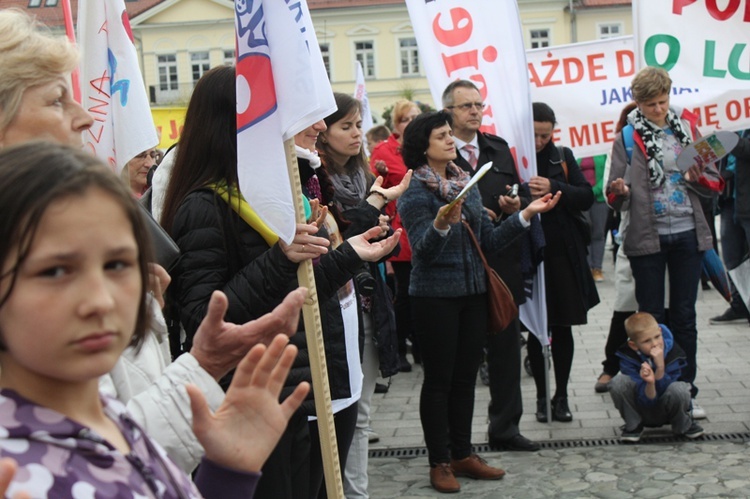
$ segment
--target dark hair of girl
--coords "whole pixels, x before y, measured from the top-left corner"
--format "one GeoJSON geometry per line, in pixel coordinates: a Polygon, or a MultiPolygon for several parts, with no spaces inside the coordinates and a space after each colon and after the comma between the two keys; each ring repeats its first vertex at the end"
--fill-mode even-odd
{"type": "Polygon", "coordinates": [[[132,227],[134,237],[138,247],[138,267],[142,284],[134,334],[130,343],[137,348],[142,342],[149,325],[150,312],[146,292],[149,280],[148,265],[153,253],[147,228],[137,205],[128,188],[109,168],[97,158],[83,151],[66,146],[47,142],[30,142],[21,145],[0,149],[0,250],[0,264],[4,270],[0,281],[10,280],[0,299],[0,308],[4,306],[13,291],[19,269],[29,255],[39,224],[50,205],[61,199],[82,196],[93,188],[106,192],[123,210],[132,227]]]}
{"type": "Polygon", "coordinates": [[[404,132],[402,143],[401,152],[405,165],[410,169],[414,169],[426,164],[426,152],[429,147],[429,140],[432,130],[439,128],[447,124],[452,127],[452,117],[449,112],[443,110],[439,111],[422,113],[412,120],[407,126],[404,132]]]}
{"type": "Polygon", "coordinates": [[[195,86],[187,110],[184,124],[171,176],[166,191],[164,205],[160,222],[167,232],[171,232],[177,210],[189,193],[212,183],[224,182],[230,186],[238,184],[237,165],[235,70],[233,66],[219,66],[205,73],[195,86]]]}

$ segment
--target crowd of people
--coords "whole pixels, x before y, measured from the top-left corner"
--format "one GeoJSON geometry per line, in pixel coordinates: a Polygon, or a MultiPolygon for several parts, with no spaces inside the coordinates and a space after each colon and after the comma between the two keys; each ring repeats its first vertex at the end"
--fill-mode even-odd
{"type": "MultiPolygon", "coordinates": [[[[567,390],[574,354],[573,326],[586,324],[588,311],[597,304],[609,209],[620,213],[616,282],[618,293],[597,392],[609,391],[624,420],[623,441],[638,442],[645,427],[670,424],[675,434],[697,439],[704,430],[695,420],[706,416],[696,401],[697,332],[695,308],[702,254],[714,244],[701,199],[722,191],[722,229],[727,267],[738,266],[750,243],[746,204],[750,140],[746,131],[724,163],[679,169],[676,156],[697,138],[694,115],[670,107],[671,80],[664,69],[644,68],[632,80],[634,102],[623,111],[611,155],[577,161],[571,149],[553,143],[556,114],[547,103],[533,102],[537,173],[523,181],[505,139],[480,131],[485,107],[479,88],[469,80],[455,80],[442,92],[442,110],[423,112],[416,103],[400,99],[391,110],[392,131],[382,125],[369,131],[365,148],[360,101],[335,92],[337,111],[296,134],[294,142],[306,216],[288,245],[262,223],[238,189],[235,78],[232,65],[206,71],[193,90],[179,143],[166,156],[151,147],[126,163],[119,179],[102,161],[80,150],[81,135],[92,127],[93,119],[72,97],[67,80],[79,61],[75,47],[42,29],[22,12],[6,9],[0,12],[0,234],[0,404],[5,410],[0,461],[0,487],[14,497],[74,497],[94,491],[113,497],[327,497],[309,354],[300,312],[308,290],[297,287],[298,264],[313,261],[341,474],[346,498],[369,498],[367,468],[371,400],[378,379],[421,367],[420,418],[428,455],[430,486],[443,493],[460,491],[459,475],[481,480],[500,480],[506,473],[472,451],[471,433],[476,379],[483,358],[489,374],[488,436],[491,448],[534,452],[541,447],[521,434],[521,333],[529,329],[515,316],[503,332],[490,330],[484,257],[507,285],[517,306],[526,302],[525,288],[544,263],[545,297],[555,385],[553,394],[546,384],[542,341],[528,332],[528,357],[536,388],[536,420],[570,422],[574,417],[567,390]],[[146,225],[137,203],[143,202],[180,249],[180,258],[168,270],[155,263],[146,225]],[[488,160],[493,166],[467,194],[463,188],[488,160]]],[[[714,321],[746,320],[750,314],[736,291],[730,309],[714,321]]]]}

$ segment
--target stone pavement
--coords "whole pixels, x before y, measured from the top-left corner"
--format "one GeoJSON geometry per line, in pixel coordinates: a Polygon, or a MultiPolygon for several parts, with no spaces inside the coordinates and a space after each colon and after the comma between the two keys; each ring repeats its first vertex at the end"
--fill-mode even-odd
{"type": "MultiPolygon", "coordinates": [[[[701,291],[698,298],[698,400],[708,413],[708,419],[700,421],[707,433],[700,441],[691,442],[659,437],[668,436],[668,429],[646,430],[658,442],[621,446],[618,441],[621,420],[608,394],[595,394],[593,387],[600,371],[614,301],[613,267],[609,250],[605,256],[605,281],[597,284],[602,303],[589,312],[589,324],[574,328],[575,354],[569,387],[569,401],[574,418],[572,423],[538,423],[534,416],[536,395],[532,377],[522,372],[524,413],[520,425],[522,434],[543,444],[542,452],[488,452],[486,410],[489,399],[488,389],[478,381],[473,426],[473,442],[490,463],[504,468],[508,474],[501,482],[482,482],[460,478],[463,493],[482,498],[499,497],[750,497],[750,453],[746,441],[750,427],[750,362],[750,328],[748,324],[713,326],[708,324],[708,318],[723,312],[728,305],[715,290],[701,291]],[[572,447],[571,441],[586,446],[572,447]]],[[[429,486],[428,468],[418,410],[422,371],[416,364],[413,372],[394,375],[388,394],[373,396],[372,426],[380,436],[380,442],[371,446],[370,473],[370,492],[372,497],[431,497],[440,496],[429,486]]]]}

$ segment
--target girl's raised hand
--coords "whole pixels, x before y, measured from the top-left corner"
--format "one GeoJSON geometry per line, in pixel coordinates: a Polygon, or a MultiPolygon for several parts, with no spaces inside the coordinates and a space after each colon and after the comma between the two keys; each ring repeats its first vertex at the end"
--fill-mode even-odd
{"type": "Polygon", "coordinates": [[[279,395],[297,353],[297,347],[288,344],[288,337],[278,334],[268,346],[257,345],[251,349],[238,366],[224,400],[215,413],[211,413],[203,393],[194,385],[187,385],[193,416],[193,431],[205,450],[206,458],[218,465],[244,472],[258,472],[277,444],[290,418],[306,397],[311,386],[306,382],[300,383],[284,401],[279,404],[279,395]]]}

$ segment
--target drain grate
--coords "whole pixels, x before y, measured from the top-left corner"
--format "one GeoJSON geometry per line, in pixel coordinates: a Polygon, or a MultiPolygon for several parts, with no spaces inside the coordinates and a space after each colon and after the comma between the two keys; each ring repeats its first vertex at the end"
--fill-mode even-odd
{"type": "MultiPolygon", "coordinates": [[[[697,439],[693,440],[669,434],[652,434],[643,436],[638,444],[658,444],[688,442],[711,442],[724,441],[740,443],[750,442],[750,432],[742,433],[708,433],[697,439]]],[[[623,443],[617,437],[607,439],[570,440],[538,442],[542,449],[582,448],[619,445],[633,445],[628,443],[623,443]]],[[[374,449],[369,451],[369,458],[413,458],[427,456],[427,451],[425,447],[413,447],[409,448],[374,449]]],[[[474,445],[474,451],[479,453],[494,452],[487,443],[474,445]]]]}

